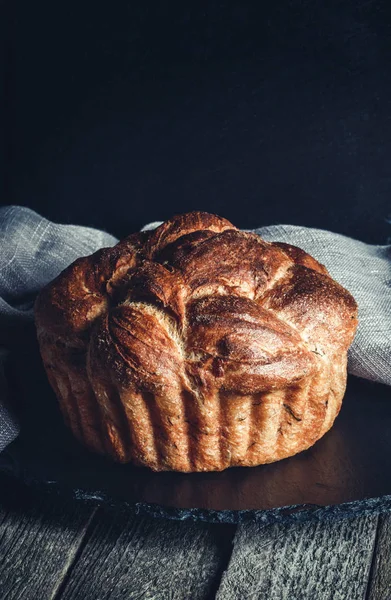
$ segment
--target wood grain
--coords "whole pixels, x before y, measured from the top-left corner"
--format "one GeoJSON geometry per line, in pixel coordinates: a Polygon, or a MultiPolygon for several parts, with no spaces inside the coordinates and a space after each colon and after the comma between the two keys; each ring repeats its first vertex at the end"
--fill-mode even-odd
{"type": "Polygon", "coordinates": [[[204,523],[180,522],[130,516],[129,512],[104,508],[101,512],[94,528],[60,596],[62,600],[108,599],[112,600],[135,599],[205,600],[214,596],[220,580],[221,574],[229,559],[233,529],[229,526],[209,525],[204,523]]]}
{"type": "Polygon", "coordinates": [[[304,523],[280,523],[268,526],[250,523],[239,526],[173,521],[134,516],[125,508],[93,507],[56,494],[38,493],[6,476],[0,476],[0,600],[103,600],[107,599],[182,600],[244,600],[249,599],[288,600],[391,600],[391,515],[386,514],[304,523]]]}
{"type": "Polygon", "coordinates": [[[288,600],[363,600],[368,581],[377,526],[377,517],[372,515],[340,520],[311,523],[277,524],[269,526],[250,524],[239,526],[234,541],[234,548],[228,568],[223,577],[217,596],[218,600],[249,599],[288,600]]]}
{"type": "Polygon", "coordinates": [[[378,530],[374,555],[372,573],[367,596],[368,600],[390,600],[391,596],[391,515],[388,513],[383,513],[379,518],[378,530]]]}
{"type": "Polygon", "coordinates": [[[26,487],[15,483],[10,477],[0,476],[0,598],[10,600],[44,600],[54,598],[63,579],[76,556],[96,509],[90,506],[47,494],[39,494],[26,487]]]}

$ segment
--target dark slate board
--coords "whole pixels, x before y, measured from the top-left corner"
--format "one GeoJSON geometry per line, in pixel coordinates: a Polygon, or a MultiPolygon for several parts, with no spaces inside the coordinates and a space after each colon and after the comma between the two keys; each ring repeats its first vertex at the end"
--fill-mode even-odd
{"type": "Polygon", "coordinates": [[[6,366],[18,407],[23,432],[0,458],[0,468],[6,469],[25,481],[46,483],[52,486],[71,490],[76,497],[127,503],[158,516],[237,522],[249,519],[274,520],[289,514],[311,515],[319,513],[319,507],[331,507],[322,511],[321,516],[338,512],[391,508],[391,400],[389,387],[351,377],[341,412],[333,428],[311,449],[291,458],[269,465],[252,468],[232,468],[220,473],[181,474],[177,473],[154,473],[147,469],[115,464],[104,458],[91,454],[78,444],[64,427],[57,406],[57,401],[46,379],[35,341],[31,335],[29,342],[19,349],[18,358],[6,366]],[[23,364],[23,377],[19,376],[23,364]]]}

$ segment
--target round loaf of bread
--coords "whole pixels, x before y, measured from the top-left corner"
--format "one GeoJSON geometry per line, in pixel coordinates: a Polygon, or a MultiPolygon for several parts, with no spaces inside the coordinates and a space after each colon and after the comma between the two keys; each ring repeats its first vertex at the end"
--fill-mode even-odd
{"type": "Polygon", "coordinates": [[[309,448],[331,427],[341,407],[347,379],[347,351],[357,328],[357,305],[350,293],[330,277],[326,268],[301,249],[282,243],[268,243],[256,234],[241,231],[225,219],[204,212],[193,212],[170,219],[152,231],[133,234],[113,246],[76,260],[40,292],[35,302],[35,319],[41,355],[50,382],[56,394],[64,418],[74,435],[90,449],[122,462],[129,462],[158,471],[219,471],[232,466],[251,466],[277,461],[309,448]]]}

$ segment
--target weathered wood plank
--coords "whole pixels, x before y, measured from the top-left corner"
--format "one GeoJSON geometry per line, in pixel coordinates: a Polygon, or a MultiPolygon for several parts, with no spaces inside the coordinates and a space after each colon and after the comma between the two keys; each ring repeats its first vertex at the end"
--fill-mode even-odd
{"type": "Polygon", "coordinates": [[[16,482],[12,478],[1,475],[0,480],[0,598],[10,600],[45,600],[54,597],[64,577],[75,557],[96,509],[81,503],[64,499],[57,496],[38,493],[16,482]]]}
{"type": "Polygon", "coordinates": [[[368,600],[390,600],[391,596],[391,514],[385,513],[379,516],[378,532],[374,554],[372,573],[367,596],[368,600]]]}
{"type": "Polygon", "coordinates": [[[363,600],[368,580],[377,525],[377,515],[331,521],[265,525],[249,524],[239,526],[234,539],[234,547],[228,568],[224,575],[216,598],[220,600],[246,599],[291,600],[363,600]]]}
{"type": "Polygon", "coordinates": [[[113,600],[133,599],[178,600],[203,600],[214,597],[223,570],[228,562],[234,530],[231,526],[211,525],[186,521],[179,522],[132,516],[126,511],[115,511],[105,508],[101,512],[93,530],[60,596],[62,600],[108,599],[113,600]]]}

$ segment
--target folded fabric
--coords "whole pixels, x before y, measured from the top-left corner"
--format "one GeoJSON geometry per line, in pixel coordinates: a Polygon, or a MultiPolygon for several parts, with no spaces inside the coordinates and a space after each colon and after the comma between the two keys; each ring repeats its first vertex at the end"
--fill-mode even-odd
{"type": "MultiPolygon", "coordinates": [[[[8,353],[17,351],[18,345],[23,344],[23,336],[31,335],[32,329],[23,325],[33,322],[33,303],[38,291],[78,257],[88,255],[100,248],[114,245],[119,240],[106,232],[87,227],[53,223],[30,209],[19,206],[8,206],[0,209],[0,451],[18,435],[18,426],[9,404],[4,366],[8,353]]],[[[282,241],[301,247],[325,265],[332,276],[352,293],[359,305],[359,327],[353,344],[349,352],[349,373],[391,386],[391,246],[384,245],[380,246],[370,245],[332,232],[287,225],[277,225],[251,230],[269,241],[282,241]]],[[[152,229],[160,223],[154,222],[143,228],[152,229]]]]}

